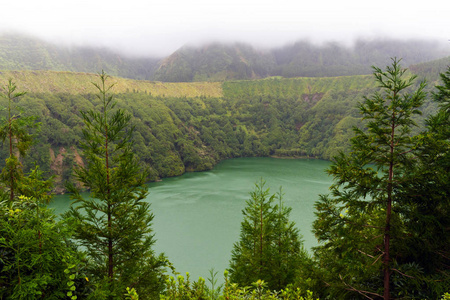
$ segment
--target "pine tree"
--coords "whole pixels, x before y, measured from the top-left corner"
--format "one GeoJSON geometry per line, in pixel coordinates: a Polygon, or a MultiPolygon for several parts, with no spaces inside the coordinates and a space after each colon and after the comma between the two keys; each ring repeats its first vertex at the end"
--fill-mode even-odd
{"type": "Polygon", "coordinates": [[[14,201],[18,182],[23,176],[22,166],[20,162],[20,156],[24,156],[31,145],[32,139],[31,129],[36,127],[40,124],[35,122],[36,118],[32,116],[22,116],[23,110],[15,103],[18,99],[26,94],[26,92],[16,92],[17,86],[10,78],[7,85],[3,88],[5,92],[0,95],[8,100],[7,115],[3,121],[0,130],[0,138],[4,144],[7,143],[9,156],[6,160],[6,168],[2,169],[1,178],[2,182],[8,190],[10,204],[14,201]]]}
{"type": "Polygon", "coordinates": [[[422,288],[418,298],[436,299],[450,289],[450,250],[448,246],[450,242],[450,221],[449,217],[450,213],[450,68],[445,74],[441,74],[443,85],[436,86],[437,92],[433,93],[434,98],[439,104],[439,111],[427,119],[427,130],[419,136],[419,140],[417,162],[414,168],[408,175],[409,179],[402,184],[400,196],[406,205],[401,211],[405,224],[407,235],[402,239],[401,248],[396,250],[404,254],[398,260],[398,264],[408,265],[415,268],[414,279],[409,280],[422,288]]]}
{"type": "Polygon", "coordinates": [[[264,280],[272,290],[280,290],[294,281],[295,275],[300,263],[301,259],[305,254],[298,230],[293,222],[289,221],[290,208],[284,206],[281,192],[270,195],[269,189],[265,189],[265,182],[263,180],[255,184],[255,190],[250,193],[251,198],[246,201],[247,205],[243,211],[244,219],[241,224],[240,242],[235,243],[230,264],[230,280],[242,286],[249,286],[258,280],[264,280]],[[274,202],[278,199],[279,205],[274,202]]]}
{"type": "Polygon", "coordinates": [[[110,91],[113,85],[106,85],[108,77],[103,71],[100,75],[100,84],[93,83],[98,90],[97,98],[100,102],[100,111],[81,112],[85,125],[81,146],[84,151],[85,166],[79,166],[75,171],[75,178],[90,190],[90,197],[83,197],[73,185],[68,187],[75,201],[67,215],[75,218],[75,239],[84,247],[91,262],[92,279],[103,288],[94,293],[93,297],[101,298],[106,295],[108,299],[118,299],[122,297],[126,287],[134,287],[142,297],[156,297],[163,287],[163,269],[167,261],[163,255],[156,257],[152,247],[154,239],[151,227],[153,216],[150,211],[150,203],[143,201],[147,195],[147,188],[145,184],[147,173],[141,169],[131,149],[131,139],[133,128],[129,127],[130,116],[120,109],[116,109],[110,91]]]}
{"type": "Polygon", "coordinates": [[[383,93],[376,93],[371,97],[366,97],[360,107],[367,130],[355,129],[356,135],[352,140],[351,153],[347,155],[341,154],[327,172],[335,177],[335,183],[332,187],[332,197],[323,196],[316,205],[318,218],[314,223],[315,234],[323,244],[316,249],[316,253],[321,263],[321,267],[330,270],[329,277],[325,279],[336,297],[353,297],[357,294],[367,297],[375,296],[390,300],[392,283],[392,272],[404,273],[395,267],[397,259],[403,254],[396,252],[392,253],[397,247],[404,233],[400,211],[405,204],[399,195],[402,184],[408,180],[408,176],[416,161],[418,140],[411,136],[411,129],[415,124],[412,117],[420,113],[419,109],[425,98],[424,88],[426,83],[421,83],[413,93],[406,92],[414,83],[416,76],[406,77],[406,70],[402,69],[397,59],[393,59],[392,66],[388,66],[385,72],[374,66],[374,75],[383,93]]]}
{"type": "Polygon", "coordinates": [[[307,257],[306,251],[303,247],[300,233],[293,222],[288,219],[293,208],[285,206],[285,205],[282,199],[282,191],[280,187],[280,191],[276,195],[276,199],[278,203],[274,208],[276,216],[276,220],[274,228],[274,234],[275,240],[272,242],[273,246],[272,261],[273,265],[271,269],[273,280],[277,283],[272,285],[276,290],[284,289],[289,284],[294,282],[300,267],[301,263],[305,261],[307,257]]]}

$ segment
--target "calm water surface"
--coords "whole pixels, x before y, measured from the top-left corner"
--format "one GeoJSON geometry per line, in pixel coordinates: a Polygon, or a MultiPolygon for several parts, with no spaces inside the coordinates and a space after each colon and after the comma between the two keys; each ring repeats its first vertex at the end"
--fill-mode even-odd
{"type": "MultiPolygon", "coordinates": [[[[190,272],[191,278],[196,279],[200,276],[207,278],[209,274],[208,270],[214,268],[221,275],[228,266],[233,244],[239,240],[240,226],[242,219],[242,211],[255,183],[262,177],[273,194],[282,186],[286,205],[292,207],[291,218],[297,225],[304,239],[304,245],[309,249],[317,243],[311,231],[311,225],[314,219],[314,203],[320,194],[328,193],[328,189],[331,184],[331,179],[324,171],[331,164],[327,161],[315,160],[296,160],[265,158],[241,158],[223,161],[211,171],[185,174],[179,177],[167,178],[160,182],[150,183],[148,200],[155,216],[153,224],[156,240],[155,249],[157,253],[165,252],[179,273],[190,272]]],[[[70,206],[70,198],[66,195],[56,197],[51,205],[59,214],[70,206]]]]}

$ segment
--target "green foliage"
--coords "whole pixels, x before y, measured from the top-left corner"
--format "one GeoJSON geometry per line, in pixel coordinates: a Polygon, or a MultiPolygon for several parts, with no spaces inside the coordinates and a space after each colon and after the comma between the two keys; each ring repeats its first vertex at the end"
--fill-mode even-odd
{"type": "MultiPolygon", "coordinates": [[[[358,125],[358,111],[355,107],[358,100],[380,90],[369,76],[350,77],[282,79],[274,78],[262,80],[225,82],[221,85],[214,83],[157,83],[117,79],[115,99],[119,108],[130,112],[130,124],[135,127],[132,149],[140,163],[150,169],[149,180],[156,180],[163,177],[180,175],[187,171],[200,171],[210,169],[221,159],[246,156],[309,157],[331,159],[341,151],[348,152],[350,148],[349,138],[353,134],[352,125],[358,125]],[[136,89],[137,93],[121,93],[129,88],[136,89]],[[143,92],[149,90],[150,94],[143,92]]],[[[90,89],[83,86],[91,80],[91,75],[63,74],[38,74],[31,76],[27,73],[20,76],[25,85],[44,87],[39,78],[45,77],[52,89],[68,91],[64,93],[49,93],[46,87],[41,94],[28,94],[15,100],[24,110],[23,117],[35,115],[42,124],[41,129],[36,138],[41,142],[36,144],[26,157],[21,158],[25,170],[31,170],[36,162],[47,177],[52,173],[57,192],[63,192],[64,182],[69,181],[81,188],[71,173],[71,169],[84,162],[79,155],[79,144],[82,138],[83,119],[79,111],[86,111],[97,107],[101,104],[90,89]]],[[[432,114],[437,110],[437,106],[427,102],[422,109],[425,116],[432,114]]],[[[5,147],[0,152],[2,158],[9,155],[5,147]]],[[[7,106],[6,99],[0,98],[0,105],[7,106]]],[[[420,124],[424,118],[413,119],[420,124]]],[[[0,161],[0,167],[5,166],[5,161],[0,161]]]]}
{"type": "Polygon", "coordinates": [[[175,82],[198,81],[222,81],[232,79],[247,79],[257,77],[266,77],[275,64],[273,58],[269,53],[265,54],[257,51],[250,46],[243,44],[225,45],[214,43],[201,48],[184,47],[178,50],[164,60],[156,71],[154,79],[164,81],[175,82]]]}
{"type": "Polygon", "coordinates": [[[198,281],[190,282],[189,273],[186,273],[186,280],[183,276],[179,275],[176,280],[171,276],[166,282],[166,289],[164,293],[160,297],[161,300],[173,300],[178,299],[182,300],[195,299],[208,299],[208,290],[205,284],[205,280],[200,277],[198,281]]]}
{"type": "MultiPolygon", "coordinates": [[[[64,271],[69,266],[75,268],[80,266],[79,256],[70,240],[72,232],[70,226],[63,220],[57,220],[53,212],[46,207],[41,198],[19,196],[12,204],[2,200],[0,205],[0,298],[5,299],[44,299],[65,299],[65,291],[68,283],[81,277],[74,275],[69,280],[64,271]]],[[[34,190],[30,184],[30,190],[34,190]]]]}
{"type": "Polygon", "coordinates": [[[237,300],[244,299],[275,300],[279,299],[288,300],[314,300],[313,293],[307,289],[305,293],[297,288],[288,287],[279,291],[274,291],[267,288],[267,283],[262,280],[258,280],[247,287],[243,287],[231,282],[228,277],[228,271],[225,271],[225,285],[222,294],[217,297],[210,294],[202,277],[198,281],[190,282],[188,273],[186,279],[182,276],[178,276],[176,281],[172,276],[167,283],[167,289],[160,297],[161,300],[177,300],[181,299],[190,300],[209,300],[218,299],[237,300]]]}
{"type": "Polygon", "coordinates": [[[1,181],[8,190],[9,188],[9,200],[12,204],[14,200],[14,194],[17,189],[17,185],[22,177],[23,177],[22,166],[19,160],[19,156],[24,156],[27,150],[31,147],[32,137],[29,130],[38,126],[39,124],[35,122],[35,117],[30,116],[26,117],[22,116],[22,109],[15,103],[17,99],[25,95],[25,92],[16,92],[17,86],[10,78],[7,85],[3,88],[5,92],[0,95],[7,100],[7,117],[1,121],[0,134],[0,138],[3,144],[7,141],[8,157],[6,160],[5,168],[3,168],[1,175],[1,181]]]}
{"type": "Polygon", "coordinates": [[[8,157],[0,179],[2,190],[0,201],[0,298],[5,299],[63,299],[66,286],[67,279],[64,273],[64,266],[68,264],[75,266],[79,263],[79,255],[69,240],[71,236],[71,230],[65,221],[57,220],[55,215],[45,206],[51,198],[50,191],[52,187],[52,180],[44,180],[42,172],[37,165],[29,174],[24,174],[19,158],[24,157],[32,142],[31,130],[39,125],[33,116],[22,116],[23,110],[17,106],[16,100],[26,94],[22,92],[16,92],[16,86],[10,78],[5,90],[4,98],[8,101],[7,116],[3,121],[0,133],[3,142],[8,141],[7,146],[8,157]]]}
{"type": "Polygon", "coordinates": [[[425,77],[430,81],[438,81],[440,78],[440,74],[442,74],[446,72],[448,67],[448,62],[450,58],[450,57],[445,57],[443,58],[412,65],[408,68],[415,74],[420,74],[425,77]]]}
{"type": "Polygon", "coordinates": [[[347,47],[335,42],[330,42],[320,46],[312,44],[306,41],[301,41],[278,48],[265,51],[258,51],[245,44],[236,44],[230,45],[214,43],[199,48],[183,47],[162,61],[155,73],[154,79],[173,82],[194,81],[217,81],[250,79],[280,76],[288,78],[297,77],[322,77],[359,75],[370,74],[371,70],[371,64],[382,65],[389,63],[388,58],[394,56],[405,57],[405,64],[409,65],[437,59],[449,54],[447,50],[436,42],[428,41],[417,41],[379,40],[371,41],[359,40],[354,43],[353,47],[347,47]]]}
{"type": "Polygon", "coordinates": [[[86,164],[75,169],[75,178],[89,189],[91,194],[90,198],[84,198],[72,184],[68,187],[72,193],[72,198],[76,200],[66,216],[73,217],[74,239],[84,248],[89,259],[89,276],[97,287],[91,297],[98,299],[105,297],[109,299],[117,299],[121,297],[126,287],[133,286],[144,299],[153,298],[163,289],[163,269],[168,264],[164,255],[156,256],[152,248],[154,241],[151,226],[153,215],[150,211],[150,204],[143,201],[147,194],[145,183],[147,173],[140,168],[131,148],[131,140],[134,128],[129,128],[130,116],[120,109],[114,110],[115,104],[109,92],[112,87],[106,85],[107,76],[103,71],[100,75],[100,84],[94,83],[98,90],[99,109],[80,112],[84,122],[82,146],[86,164]]]}
{"type": "Polygon", "coordinates": [[[218,271],[214,272],[214,269],[210,269],[209,271],[210,275],[207,279],[212,287],[208,288],[208,297],[212,300],[214,300],[219,299],[220,293],[223,287],[223,284],[217,286],[217,275],[218,271]]]}
{"type": "Polygon", "coordinates": [[[127,300],[138,300],[139,298],[139,297],[135,289],[133,288],[130,289],[128,286],[126,289],[127,290],[126,297],[127,300]]]}
{"type": "Polygon", "coordinates": [[[415,264],[420,271],[419,277],[426,283],[427,289],[431,291],[434,299],[450,289],[450,253],[447,246],[450,242],[448,231],[450,224],[448,216],[450,212],[450,130],[450,113],[449,109],[450,97],[450,69],[445,73],[441,74],[442,85],[436,86],[437,90],[434,94],[434,98],[439,104],[439,112],[427,119],[427,130],[420,135],[418,140],[419,146],[418,162],[410,172],[407,180],[402,186],[402,192],[400,196],[408,206],[401,211],[408,229],[408,234],[403,240],[401,251],[405,253],[400,262],[415,264]]]}
{"type": "Polygon", "coordinates": [[[8,34],[0,34],[0,69],[5,70],[47,70],[95,73],[98,69],[104,69],[109,73],[118,76],[139,79],[150,79],[152,76],[159,58],[150,57],[146,58],[130,58],[102,48],[74,47],[69,47],[58,46],[32,37],[8,34]]]}
{"type": "MultiPolygon", "coordinates": [[[[312,299],[311,288],[324,296],[342,299],[380,295],[383,280],[380,271],[384,269],[391,295],[406,298],[438,298],[449,290],[449,261],[450,155],[450,68],[441,77],[442,83],[434,94],[437,105],[421,108],[425,86],[416,83],[395,61],[385,72],[375,67],[379,88],[365,76],[332,78],[272,79],[223,83],[223,98],[200,97],[190,98],[159,97],[136,92],[116,95],[117,102],[113,102],[104,72],[100,84],[93,84],[100,94],[83,96],[72,94],[28,94],[17,92],[13,81],[9,80],[0,99],[7,108],[0,132],[4,146],[0,156],[8,158],[2,163],[0,219],[0,297],[11,299],[104,299],[111,298],[156,299],[167,283],[164,299],[312,299]],[[153,216],[143,198],[147,195],[144,180],[178,175],[184,172],[209,169],[220,159],[242,156],[309,156],[327,158],[351,150],[349,155],[337,155],[335,165],[328,171],[337,178],[331,196],[322,196],[316,206],[318,219],[315,223],[315,232],[322,244],[315,249],[316,261],[310,260],[302,249],[298,231],[289,220],[290,209],[282,205],[281,192],[272,196],[261,181],[245,208],[240,242],[234,245],[230,280],[226,274],[224,290],[216,286],[215,272],[211,271],[210,288],[203,279],[191,283],[188,278],[167,279],[163,271],[169,264],[164,254],[157,256],[151,248],[154,242],[151,226],[153,216]],[[47,180],[51,169],[59,182],[68,180],[77,203],[61,222],[45,207],[51,197],[52,180],[47,180]],[[421,110],[433,114],[426,122],[427,130],[420,134],[413,127],[421,110]],[[39,135],[40,143],[30,150],[36,117],[43,125],[39,135]],[[360,107],[366,122],[359,122],[354,105],[361,96],[366,100],[360,107]],[[76,238],[86,251],[86,258],[76,251],[71,238],[76,238]],[[91,199],[85,199],[80,194],[80,183],[91,191],[91,199]],[[355,124],[356,136],[349,147],[346,143],[355,124]],[[84,148],[83,157],[78,156],[78,147],[84,148]],[[147,173],[141,166],[151,168],[147,173]]],[[[216,76],[205,68],[200,77],[216,76]]],[[[428,72],[425,65],[421,65],[418,72],[428,72]]],[[[227,60],[216,63],[227,65],[227,60]]]]}
{"type": "MultiPolygon", "coordinates": [[[[117,76],[142,80],[156,80],[176,82],[205,81],[244,80],[274,76],[293,77],[322,77],[370,74],[372,64],[381,65],[388,63],[388,57],[404,57],[406,65],[417,64],[448,56],[449,52],[446,46],[433,41],[421,40],[357,40],[351,48],[332,41],[321,46],[305,41],[300,41],[274,49],[259,50],[243,43],[227,44],[214,43],[198,47],[183,47],[165,58],[145,57],[130,57],[104,48],[74,47],[69,48],[48,43],[31,37],[3,33],[0,37],[0,70],[46,70],[94,73],[103,68],[107,73],[117,76]]],[[[442,70],[434,69],[436,74],[442,70]]]]}
{"type": "Polygon", "coordinates": [[[243,211],[244,219],[241,224],[240,242],[235,243],[230,264],[230,281],[246,286],[260,279],[265,281],[270,290],[280,290],[293,283],[297,272],[301,265],[303,259],[306,259],[306,252],[302,247],[299,232],[294,223],[288,220],[291,209],[283,205],[281,192],[269,196],[269,189],[264,189],[265,182],[262,180],[255,184],[255,190],[250,193],[251,199],[246,201],[247,205],[243,211]],[[278,199],[278,204],[273,203],[278,199]]]}
{"type": "Polygon", "coordinates": [[[390,296],[413,298],[436,298],[446,290],[440,284],[448,281],[445,251],[448,240],[441,230],[448,226],[441,213],[448,214],[448,194],[441,189],[448,190],[445,174],[449,171],[431,167],[431,161],[448,153],[448,148],[435,149],[434,144],[440,141],[427,139],[428,134],[415,136],[411,134],[414,124],[413,115],[418,114],[424,98],[423,83],[413,92],[408,92],[408,87],[413,85],[414,76],[403,79],[407,75],[396,60],[384,71],[374,67],[375,78],[382,88],[383,93],[376,93],[371,97],[366,97],[360,106],[366,131],[356,128],[350,154],[340,154],[328,172],[335,177],[335,183],[331,188],[331,196],[322,196],[316,205],[317,219],[314,223],[314,231],[321,244],[314,251],[322,272],[325,294],[340,298],[353,298],[361,295],[383,297],[388,300],[390,296]],[[429,229],[442,241],[442,245],[427,234],[429,229]],[[430,258],[442,252],[444,261],[430,258]],[[428,179],[424,168],[434,175],[428,179]]]}

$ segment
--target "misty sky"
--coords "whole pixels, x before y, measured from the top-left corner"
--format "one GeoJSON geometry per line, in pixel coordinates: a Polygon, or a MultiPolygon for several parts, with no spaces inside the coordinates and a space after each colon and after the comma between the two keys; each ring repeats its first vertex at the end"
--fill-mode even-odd
{"type": "Polygon", "coordinates": [[[401,0],[361,0],[357,1],[343,0],[257,0],[120,0],[9,0],[5,6],[5,0],[0,13],[0,31],[21,32],[66,44],[106,46],[136,54],[167,55],[186,44],[198,44],[214,41],[234,41],[251,43],[256,46],[269,47],[280,46],[301,39],[307,39],[313,42],[336,41],[347,43],[358,37],[432,38],[447,42],[450,38],[450,0],[407,1],[401,0]]]}

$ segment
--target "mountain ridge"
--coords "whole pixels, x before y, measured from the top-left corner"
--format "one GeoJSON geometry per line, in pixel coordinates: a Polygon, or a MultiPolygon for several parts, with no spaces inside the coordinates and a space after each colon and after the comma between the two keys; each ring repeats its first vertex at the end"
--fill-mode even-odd
{"type": "Polygon", "coordinates": [[[389,64],[391,57],[403,58],[404,66],[414,65],[450,56],[450,48],[430,40],[396,40],[392,39],[376,40],[357,40],[352,47],[347,47],[335,42],[331,42],[320,45],[315,45],[306,41],[300,41],[280,47],[262,50],[245,43],[208,43],[201,46],[184,46],[164,58],[150,57],[129,57],[106,48],[84,47],[66,47],[52,44],[36,38],[18,35],[0,34],[0,70],[48,70],[96,73],[103,69],[109,74],[119,77],[144,80],[175,82],[244,80],[264,78],[273,76],[292,77],[329,77],[371,74],[371,65],[383,66],[389,64]]]}

